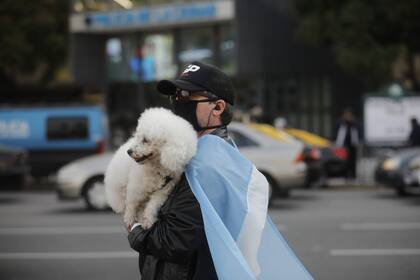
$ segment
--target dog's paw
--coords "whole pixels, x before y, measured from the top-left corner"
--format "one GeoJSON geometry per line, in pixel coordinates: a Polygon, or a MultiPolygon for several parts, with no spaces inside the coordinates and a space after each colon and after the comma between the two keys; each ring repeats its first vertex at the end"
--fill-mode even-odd
{"type": "Polygon", "coordinates": [[[147,217],[148,218],[144,217],[143,218],[141,222],[141,224],[142,228],[147,229],[151,228],[156,221],[155,219],[151,219],[147,217]]]}
{"type": "Polygon", "coordinates": [[[134,216],[130,215],[128,215],[125,213],[123,217],[123,221],[125,225],[131,225],[135,223],[136,222],[136,218],[134,216]]]}

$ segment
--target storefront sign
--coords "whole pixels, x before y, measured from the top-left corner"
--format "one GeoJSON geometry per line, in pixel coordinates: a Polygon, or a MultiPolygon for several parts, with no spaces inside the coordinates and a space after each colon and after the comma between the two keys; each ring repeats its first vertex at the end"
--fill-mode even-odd
{"type": "Polygon", "coordinates": [[[103,12],[96,12],[81,14],[73,14],[70,18],[70,32],[76,32],[112,31],[118,30],[137,29],[141,29],[159,26],[167,26],[201,22],[228,20],[233,18],[233,1],[217,1],[219,2],[201,3],[178,5],[162,6],[130,10],[103,12]]]}

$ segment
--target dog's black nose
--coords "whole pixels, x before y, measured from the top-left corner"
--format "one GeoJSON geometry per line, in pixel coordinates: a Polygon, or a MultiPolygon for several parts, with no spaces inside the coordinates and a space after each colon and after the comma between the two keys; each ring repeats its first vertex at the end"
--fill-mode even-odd
{"type": "Polygon", "coordinates": [[[128,150],[127,151],[128,155],[131,156],[131,154],[134,152],[130,149],[128,150]]]}

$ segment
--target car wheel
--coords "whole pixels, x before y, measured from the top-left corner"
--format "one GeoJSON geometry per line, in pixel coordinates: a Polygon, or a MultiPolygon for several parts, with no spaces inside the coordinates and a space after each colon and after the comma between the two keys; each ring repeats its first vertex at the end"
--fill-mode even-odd
{"type": "Polygon", "coordinates": [[[270,205],[273,199],[273,187],[271,183],[269,181],[269,190],[268,188],[269,194],[268,193],[269,197],[268,195],[269,200],[269,203],[270,205]]]}
{"type": "Polygon", "coordinates": [[[20,191],[24,189],[25,185],[25,180],[26,178],[22,175],[5,175],[7,176],[2,176],[1,179],[2,188],[3,190],[12,191],[20,191]]]}
{"type": "Polygon", "coordinates": [[[261,172],[265,177],[266,178],[269,185],[269,191],[268,195],[269,201],[269,205],[271,204],[276,195],[276,191],[275,191],[277,184],[272,178],[271,176],[264,172],[261,172]]]}
{"type": "Polygon", "coordinates": [[[309,189],[313,187],[318,181],[320,177],[321,172],[322,171],[317,168],[311,167],[313,168],[308,168],[307,171],[305,178],[304,187],[305,189],[309,189]]]}
{"type": "Polygon", "coordinates": [[[407,196],[408,194],[404,187],[405,186],[400,186],[402,185],[398,186],[395,189],[397,195],[401,197],[407,196]]]}
{"type": "Polygon", "coordinates": [[[269,184],[269,205],[272,204],[272,203],[277,196],[284,197],[290,196],[289,195],[289,190],[280,187],[280,186],[276,180],[274,179],[268,174],[264,172],[262,172],[263,174],[266,178],[269,184]]]}
{"type": "Polygon", "coordinates": [[[279,187],[277,190],[277,195],[280,197],[285,198],[290,197],[290,191],[291,193],[290,189],[282,188],[284,187],[279,187]]]}
{"type": "Polygon", "coordinates": [[[86,205],[89,210],[104,210],[109,207],[106,198],[105,192],[104,177],[102,176],[97,176],[88,180],[85,185],[83,189],[83,195],[86,205]]]}

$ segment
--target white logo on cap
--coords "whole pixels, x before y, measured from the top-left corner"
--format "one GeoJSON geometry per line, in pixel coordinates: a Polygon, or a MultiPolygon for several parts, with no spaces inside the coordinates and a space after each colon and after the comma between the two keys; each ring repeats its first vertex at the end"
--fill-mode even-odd
{"type": "Polygon", "coordinates": [[[199,70],[200,68],[199,66],[192,64],[190,65],[184,70],[183,74],[185,74],[189,72],[195,72],[199,70]]]}

